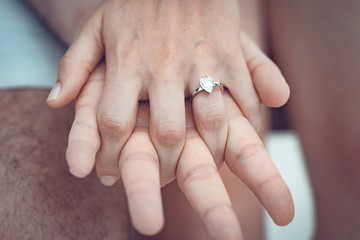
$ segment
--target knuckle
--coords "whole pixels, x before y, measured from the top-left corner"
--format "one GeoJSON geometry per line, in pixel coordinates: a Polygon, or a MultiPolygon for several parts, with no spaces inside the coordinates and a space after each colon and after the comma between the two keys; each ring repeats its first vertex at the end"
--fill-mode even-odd
{"type": "Polygon", "coordinates": [[[150,164],[154,164],[158,165],[158,159],[155,155],[150,153],[143,150],[139,150],[141,151],[131,153],[122,159],[120,163],[120,168],[122,168],[123,164],[125,164],[130,161],[130,162],[134,163],[135,162],[141,162],[139,161],[147,162],[150,164]]]}
{"type": "Polygon", "coordinates": [[[79,115],[84,115],[84,113],[87,113],[90,118],[96,119],[96,108],[95,108],[90,104],[89,103],[89,98],[83,97],[81,97],[76,101],[75,106],[75,113],[79,115]]]}
{"type": "Polygon", "coordinates": [[[190,182],[199,181],[205,182],[210,181],[219,176],[219,175],[218,171],[216,167],[208,164],[202,164],[204,165],[199,165],[196,167],[190,170],[184,177],[182,181],[185,185],[186,184],[190,182]]]}
{"type": "Polygon", "coordinates": [[[183,129],[179,123],[174,121],[161,121],[156,128],[155,132],[157,140],[158,140],[160,145],[167,147],[171,147],[179,144],[184,141],[185,135],[185,129],[183,129]]]}
{"type": "MultiPolygon", "coordinates": [[[[158,180],[152,178],[147,175],[143,175],[136,179],[137,180],[128,181],[124,177],[124,183],[128,190],[127,194],[129,198],[136,196],[138,194],[145,194],[149,192],[156,192],[159,188],[159,184],[158,180]]],[[[136,164],[148,167],[150,167],[150,165],[154,165],[158,166],[159,164],[157,156],[146,151],[142,150],[141,151],[132,153],[120,160],[120,169],[123,169],[124,165],[128,164],[132,164],[132,165],[136,164]]]]}
{"type": "Polygon", "coordinates": [[[264,76],[265,77],[264,75],[269,73],[269,69],[270,71],[272,67],[271,63],[263,61],[262,61],[258,63],[254,69],[254,70],[253,74],[252,72],[253,78],[259,78],[264,76]]]}
{"type": "Polygon", "coordinates": [[[277,185],[278,187],[278,191],[282,191],[287,190],[286,187],[282,189],[278,186],[284,186],[284,182],[281,176],[277,173],[272,175],[271,175],[259,182],[257,188],[260,190],[268,188],[273,188],[274,185],[277,185]]]}
{"type": "Polygon", "coordinates": [[[159,182],[155,180],[147,178],[141,178],[143,179],[138,179],[135,181],[133,181],[126,183],[127,187],[127,196],[129,201],[130,201],[134,198],[138,197],[143,198],[145,194],[146,195],[152,194],[156,194],[160,191],[159,188],[159,182]]]}
{"type": "Polygon", "coordinates": [[[259,143],[249,143],[244,146],[238,149],[236,153],[235,151],[235,156],[234,158],[235,164],[243,165],[247,162],[254,158],[260,154],[264,152],[264,148],[263,144],[259,143]]]}
{"type": "Polygon", "coordinates": [[[126,135],[130,132],[131,128],[131,124],[130,121],[124,120],[122,120],[116,117],[109,115],[104,115],[99,118],[99,128],[101,133],[111,137],[120,138],[118,137],[126,135]]]}
{"type": "MultiPolygon", "coordinates": [[[[95,115],[86,113],[81,116],[76,116],[72,125],[72,129],[75,128],[76,128],[77,131],[82,130],[80,131],[85,131],[88,133],[86,134],[93,133],[97,133],[98,131],[96,121],[94,120],[94,116],[95,115]]],[[[81,137],[83,135],[77,134],[77,137],[81,137]]]]}
{"type": "Polygon", "coordinates": [[[103,153],[96,155],[96,163],[95,161],[96,166],[96,170],[97,174],[99,177],[104,176],[114,176],[119,179],[120,175],[119,162],[117,158],[112,156],[107,156],[103,153]]]}
{"type": "Polygon", "coordinates": [[[200,124],[207,130],[215,130],[219,129],[225,125],[226,121],[226,117],[225,110],[219,106],[214,105],[207,108],[203,110],[200,114],[200,124]]]}
{"type": "Polygon", "coordinates": [[[72,57],[72,53],[71,55],[69,51],[60,59],[60,60],[58,68],[59,68],[59,73],[60,73],[67,70],[67,69],[73,65],[76,60],[72,57]]]}
{"type": "MultiPolygon", "coordinates": [[[[224,213],[224,211],[233,211],[231,204],[227,202],[222,202],[224,203],[219,203],[212,205],[211,205],[205,209],[203,216],[204,218],[205,219],[210,216],[214,213],[216,213],[215,214],[220,212],[224,213]]],[[[227,237],[226,239],[228,239],[227,237]]],[[[232,237],[231,239],[233,239],[232,237]]]]}
{"type": "Polygon", "coordinates": [[[249,61],[248,64],[250,72],[251,75],[255,82],[258,79],[265,78],[269,76],[269,73],[274,67],[273,63],[270,61],[266,61],[264,60],[259,57],[255,57],[249,61]]]}
{"type": "Polygon", "coordinates": [[[99,176],[104,176],[102,175],[111,176],[118,176],[119,174],[119,165],[118,161],[114,158],[111,158],[103,156],[97,156],[96,159],[96,169],[97,171],[99,176]]]}
{"type": "Polygon", "coordinates": [[[249,69],[253,69],[257,70],[258,69],[262,69],[268,66],[269,66],[267,61],[264,61],[263,58],[259,57],[253,57],[253,58],[247,61],[247,65],[249,69]]]}
{"type": "Polygon", "coordinates": [[[202,38],[200,38],[195,41],[194,53],[193,51],[194,56],[195,56],[201,59],[204,59],[212,56],[213,52],[213,50],[212,46],[209,44],[210,43],[202,38]]]}
{"type": "Polygon", "coordinates": [[[60,78],[63,73],[65,77],[66,75],[80,73],[82,77],[83,76],[89,76],[93,69],[92,68],[92,64],[90,59],[79,57],[83,55],[77,51],[75,47],[74,48],[70,48],[61,59],[58,68],[60,69],[58,70],[60,78]]]}

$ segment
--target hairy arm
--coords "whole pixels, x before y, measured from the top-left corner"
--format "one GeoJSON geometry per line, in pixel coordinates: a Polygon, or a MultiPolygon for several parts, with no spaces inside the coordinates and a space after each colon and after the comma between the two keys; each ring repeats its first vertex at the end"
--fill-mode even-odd
{"type": "Polygon", "coordinates": [[[85,21],[90,15],[98,6],[104,0],[60,0],[62,1],[54,0],[25,0],[45,22],[59,37],[66,45],[70,44],[74,39],[85,21]]]}

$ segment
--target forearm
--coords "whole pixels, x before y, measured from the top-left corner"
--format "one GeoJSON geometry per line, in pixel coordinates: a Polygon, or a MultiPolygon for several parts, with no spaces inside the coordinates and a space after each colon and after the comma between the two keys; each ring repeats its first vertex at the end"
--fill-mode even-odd
{"type": "Polygon", "coordinates": [[[44,21],[65,44],[71,43],[83,24],[87,18],[96,8],[103,0],[38,0],[25,0],[44,21]]]}

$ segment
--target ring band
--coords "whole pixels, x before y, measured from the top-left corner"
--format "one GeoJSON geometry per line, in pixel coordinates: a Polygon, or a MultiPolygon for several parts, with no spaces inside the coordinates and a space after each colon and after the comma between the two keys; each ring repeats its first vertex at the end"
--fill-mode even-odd
{"type": "Polygon", "coordinates": [[[214,82],[212,78],[208,76],[204,76],[200,78],[200,87],[198,87],[192,94],[192,98],[190,99],[193,99],[196,94],[204,90],[205,91],[209,93],[211,93],[213,89],[213,87],[220,87],[222,92],[223,90],[223,85],[219,82],[214,82]]]}

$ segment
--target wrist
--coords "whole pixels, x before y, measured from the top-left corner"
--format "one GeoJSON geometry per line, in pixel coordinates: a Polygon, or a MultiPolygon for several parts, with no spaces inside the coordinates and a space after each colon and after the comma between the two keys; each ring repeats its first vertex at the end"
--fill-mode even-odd
{"type": "Polygon", "coordinates": [[[67,45],[71,44],[80,30],[84,23],[91,14],[98,6],[104,0],[64,0],[60,1],[56,0],[27,0],[27,2],[32,8],[39,17],[43,19],[48,26],[59,38],[63,43],[67,45]]]}

